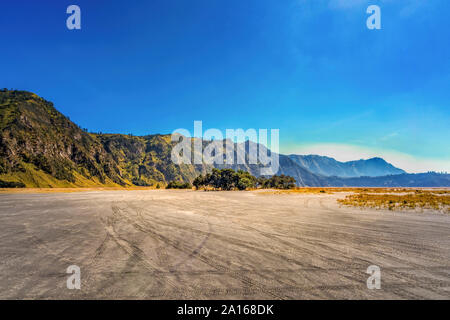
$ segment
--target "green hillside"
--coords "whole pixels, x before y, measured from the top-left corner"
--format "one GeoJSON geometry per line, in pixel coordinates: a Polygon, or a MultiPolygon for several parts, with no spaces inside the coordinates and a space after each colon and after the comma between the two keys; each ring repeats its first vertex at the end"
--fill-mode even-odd
{"type": "MultiPolygon", "coordinates": [[[[171,152],[174,145],[170,135],[159,135],[137,136],[118,134],[93,134],[83,130],[54,108],[53,104],[32,93],[23,91],[13,91],[0,89],[0,188],[11,187],[85,187],[108,186],[115,187],[165,185],[172,181],[192,183],[197,176],[211,172],[213,166],[204,164],[198,165],[175,165],[171,160],[171,152]]],[[[433,173],[388,175],[379,177],[360,177],[348,178],[323,176],[312,172],[288,156],[279,154],[279,173],[294,177],[298,186],[333,186],[428,187],[450,187],[450,175],[433,173]]],[[[248,151],[246,151],[243,163],[239,164],[236,154],[233,164],[214,164],[219,169],[243,170],[259,178],[262,164],[248,164],[248,151]]],[[[249,148],[251,142],[247,141],[243,144],[245,151],[249,148]]],[[[386,163],[381,159],[371,159],[377,162],[386,163]]],[[[259,145],[263,152],[268,151],[264,146],[259,145]]],[[[207,145],[208,141],[202,141],[203,147],[207,145]]]]}
{"type": "Polygon", "coordinates": [[[170,135],[155,135],[139,137],[117,134],[97,134],[87,133],[54,108],[53,104],[32,93],[21,91],[12,91],[4,89],[0,91],[0,183],[16,182],[22,183],[27,187],[72,187],[152,185],[158,182],[165,183],[172,180],[191,181],[198,175],[206,171],[206,166],[195,167],[187,165],[175,166],[170,159],[171,148],[170,135]]]}

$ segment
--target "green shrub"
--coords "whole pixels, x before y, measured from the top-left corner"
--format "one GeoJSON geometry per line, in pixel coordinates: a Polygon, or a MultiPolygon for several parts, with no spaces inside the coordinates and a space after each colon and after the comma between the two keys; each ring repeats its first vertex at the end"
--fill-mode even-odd
{"type": "Polygon", "coordinates": [[[20,182],[9,182],[1,180],[0,181],[0,188],[24,188],[26,187],[24,183],[20,182]]]}
{"type": "Polygon", "coordinates": [[[201,175],[194,179],[193,184],[197,190],[203,187],[208,187],[223,190],[235,190],[233,189],[243,190],[255,188],[259,187],[264,188],[291,189],[294,188],[296,182],[293,177],[283,175],[279,176],[273,176],[269,178],[265,178],[263,177],[257,178],[253,176],[248,172],[241,170],[235,171],[231,169],[213,169],[211,173],[206,174],[205,176],[201,175]]]}
{"type": "Polygon", "coordinates": [[[133,178],[132,181],[133,185],[138,186],[142,186],[146,187],[148,186],[152,186],[152,184],[151,183],[147,183],[147,182],[141,179],[137,178],[133,178]]]}
{"type": "Polygon", "coordinates": [[[172,181],[167,185],[166,189],[192,189],[192,185],[189,183],[185,183],[176,181],[172,181]]]}

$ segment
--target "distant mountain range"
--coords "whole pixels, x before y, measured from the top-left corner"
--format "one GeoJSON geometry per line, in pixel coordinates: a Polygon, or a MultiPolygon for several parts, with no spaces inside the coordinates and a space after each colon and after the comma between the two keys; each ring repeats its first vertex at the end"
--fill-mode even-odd
{"type": "MultiPolygon", "coordinates": [[[[52,103],[45,100],[30,92],[20,91],[0,90],[0,186],[7,186],[12,183],[23,184],[28,187],[70,187],[147,185],[164,184],[173,180],[191,182],[198,175],[209,171],[214,167],[208,164],[190,165],[186,164],[176,165],[171,161],[171,152],[174,145],[170,135],[159,135],[137,136],[118,134],[99,134],[89,133],[79,127],[55,109],[52,103]]],[[[278,173],[293,176],[299,186],[316,186],[419,187],[450,187],[450,175],[433,173],[415,174],[408,174],[379,158],[346,162],[339,162],[332,158],[313,155],[283,155],[279,154],[280,168],[278,173]]],[[[246,160],[242,165],[214,165],[218,168],[230,167],[248,171],[254,175],[259,176],[261,164],[249,164],[246,160]]],[[[245,143],[247,159],[250,141],[245,143]]],[[[259,144],[257,148],[266,148],[259,144]]]]}
{"type": "MultiPolygon", "coordinates": [[[[291,176],[295,178],[299,186],[326,187],[450,187],[450,175],[432,172],[416,174],[409,174],[404,171],[393,166],[380,158],[374,158],[366,160],[351,161],[343,163],[332,158],[315,155],[285,155],[279,154],[280,168],[278,174],[283,174],[291,176]],[[354,176],[356,171],[360,172],[364,176],[354,176]],[[334,174],[339,171],[343,176],[339,177],[334,174]],[[314,162],[308,163],[308,159],[315,159],[314,162]],[[300,161],[307,158],[303,166],[300,161]],[[316,172],[321,167],[321,173],[316,172]]],[[[219,168],[231,168],[235,170],[244,170],[249,172],[256,176],[259,176],[260,166],[244,164],[242,165],[235,164],[231,165],[215,165],[219,168]]],[[[243,147],[247,154],[250,148],[249,144],[254,143],[247,141],[243,147]]],[[[258,145],[258,148],[262,148],[264,152],[271,153],[264,146],[258,145]]]]}
{"type": "Polygon", "coordinates": [[[307,169],[313,173],[325,176],[352,177],[360,177],[364,176],[371,177],[390,175],[402,174],[407,173],[403,170],[395,167],[381,158],[374,158],[366,160],[361,160],[345,162],[340,162],[330,157],[315,155],[289,155],[289,158],[299,165],[307,169]]]}

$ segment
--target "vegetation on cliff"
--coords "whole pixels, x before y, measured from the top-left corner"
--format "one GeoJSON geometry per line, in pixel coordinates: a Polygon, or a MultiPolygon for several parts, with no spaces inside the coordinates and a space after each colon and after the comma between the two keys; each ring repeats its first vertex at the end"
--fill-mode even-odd
{"type": "Polygon", "coordinates": [[[81,187],[104,186],[149,186],[174,180],[191,181],[200,174],[206,172],[206,166],[174,165],[170,159],[172,146],[169,135],[152,135],[140,137],[118,134],[97,134],[89,133],[79,127],[54,108],[53,103],[47,101],[30,92],[2,89],[0,93],[0,174],[1,186],[7,186],[14,182],[17,186],[36,187],[81,187]]]}
{"type": "MultiPolygon", "coordinates": [[[[118,134],[89,133],[86,129],[82,129],[68,118],[56,110],[52,103],[30,92],[2,89],[0,93],[0,187],[38,187],[42,188],[63,187],[94,187],[145,186],[164,187],[171,181],[177,181],[181,183],[192,183],[200,174],[205,181],[197,180],[198,186],[208,186],[223,190],[260,188],[291,188],[295,182],[297,186],[336,187],[362,186],[367,187],[450,187],[450,175],[433,173],[387,175],[380,177],[356,177],[348,178],[323,176],[313,173],[286,155],[279,155],[279,174],[270,178],[259,177],[262,164],[230,163],[209,165],[204,163],[195,165],[187,164],[175,165],[171,160],[171,153],[176,142],[171,142],[171,135],[157,135],[137,136],[118,134]],[[224,171],[221,180],[217,180],[217,171],[212,172],[213,167],[220,169],[231,169],[235,171],[224,171]]],[[[250,142],[246,141],[243,145],[245,150],[249,150],[250,142]]],[[[375,159],[377,163],[386,164],[380,159],[375,159]]],[[[209,141],[202,141],[204,148],[209,141]]],[[[263,151],[267,151],[262,145],[258,145],[263,151]]]]}

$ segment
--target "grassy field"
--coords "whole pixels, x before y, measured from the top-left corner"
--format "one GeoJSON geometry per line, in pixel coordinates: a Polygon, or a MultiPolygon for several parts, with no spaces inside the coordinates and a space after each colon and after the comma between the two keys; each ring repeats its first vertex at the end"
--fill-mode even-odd
{"type": "Polygon", "coordinates": [[[450,213],[450,197],[448,191],[435,191],[421,190],[419,191],[409,192],[404,194],[362,193],[351,194],[342,199],[337,199],[338,203],[348,206],[354,206],[364,208],[373,208],[395,210],[402,210],[429,209],[447,212],[450,213]]]}
{"type": "Polygon", "coordinates": [[[330,194],[342,192],[363,193],[377,193],[381,194],[396,193],[421,193],[444,194],[450,194],[450,190],[443,188],[378,188],[344,187],[303,187],[287,190],[271,190],[266,192],[278,194],[294,194],[301,193],[312,194],[323,193],[330,194]]]}
{"type": "Polygon", "coordinates": [[[153,186],[151,187],[141,187],[135,186],[137,187],[82,187],[84,188],[77,187],[73,188],[73,187],[62,188],[64,187],[56,188],[0,188],[0,194],[24,194],[45,193],[68,193],[81,192],[104,191],[125,191],[148,190],[153,190],[157,188],[153,186]]]}
{"type": "Polygon", "coordinates": [[[337,202],[341,205],[365,208],[370,208],[396,210],[405,210],[428,209],[450,213],[450,190],[446,189],[430,188],[426,189],[410,188],[297,188],[290,190],[272,190],[263,192],[263,194],[322,194],[351,193],[343,199],[337,199],[337,202]]]}

